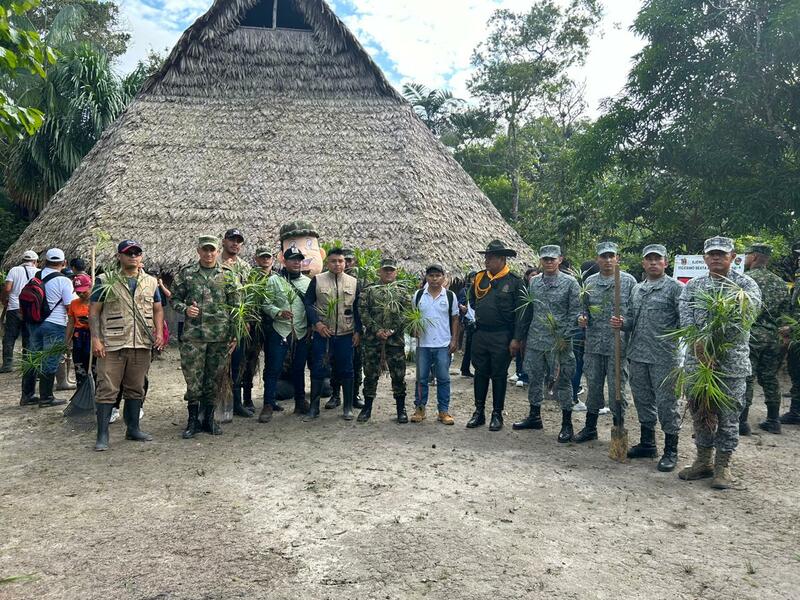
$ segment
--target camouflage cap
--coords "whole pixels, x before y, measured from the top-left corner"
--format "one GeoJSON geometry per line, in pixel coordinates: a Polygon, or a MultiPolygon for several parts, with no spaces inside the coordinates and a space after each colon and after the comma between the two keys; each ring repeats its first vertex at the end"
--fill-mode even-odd
{"type": "Polygon", "coordinates": [[[347,247],[343,247],[342,250],[343,255],[345,259],[353,259],[355,258],[355,254],[353,250],[353,249],[347,247]]]}
{"type": "Polygon", "coordinates": [[[263,246],[256,247],[255,256],[260,257],[272,257],[274,254],[272,250],[269,247],[263,246]]]}
{"type": "Polygon", "coordinates": [[[752,253],[761,254],[768,257],[772,255],[773,250],[772,246],[768,244],[758,243],[754,243],[746,249],[745,253],[752,253]]]}
{"type": "Polygon", "coordinates": [[[602,254],[611,253],[615,254],[615,255],[619,253],[619,248],[617,244],[613,242],[609,241],[604,241],[597,244],[596,249],[597,256],[601,256],[602,254]]]}
{"type": "Polygon", "coordinates": [[[645,246],[642,252],[642,257],[645,257],[650,254],[658,254],[659,256],[666,257],[667,255],[667,250],[665,246],[660,244],[651,244],[646,246],[645,246]]]}
{"type": "Polygon", "coordinates": [[[397,265],[396,261],[392,258],[385,258],[381,260],[380,269],[392,269],[397,270],[397,265]]]}
{"type": "Polygon", "coordinates": [[[283,225],[280,230],[279,237],[281,242],[294,237],[312,237],[319,238],[319,235],[314,226],[310,222],[302,220],[298,220],[283,225]]]}
{"type": "Polygon", "coordinates": [[[734,241],[730,238],[720,236],[716,236],[705,240],[703,253],[707,253],[713,251],[722,251],[727,253],[731,253],[735,250],[734,241]]]}
{"type": "Polygon", "coordinates": [[[198,237],[198,249],[207,246],[213,246],[217,251],[220,247],[220,241],[218,237],[210,235],[206,235],[198,237]]]}
{"type": "Polygon", "coordinates": [[[558,259],[561,255],[561,250],[560,246],[556,245],[543,245],[539,250],[539,254],[540,258],[551,258],[558,259]]]}

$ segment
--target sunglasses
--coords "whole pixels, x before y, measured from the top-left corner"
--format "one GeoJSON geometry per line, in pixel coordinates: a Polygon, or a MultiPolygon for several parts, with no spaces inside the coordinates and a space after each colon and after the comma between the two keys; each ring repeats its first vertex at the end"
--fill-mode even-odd
{"type": "Polygon", "coordinates": [[[132,257],[138,257],[142,255],[142,251],[137,249],[131,249],[123,252],[124,255],[132,257]]]}

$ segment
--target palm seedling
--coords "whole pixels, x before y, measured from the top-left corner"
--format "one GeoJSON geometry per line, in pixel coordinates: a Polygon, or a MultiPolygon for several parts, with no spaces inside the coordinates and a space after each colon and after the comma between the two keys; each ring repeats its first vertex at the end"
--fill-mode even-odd
{"type": "MultiPolygon", "coordinates": [[[[332,323],[335,323],[338,317],[339,304],[340,300],[338,297],[329,297],[323,308],[317,307],[318,316],[330,327],[332,323]]],[[[326,347],[323,359],[323,364],[327,366],[330,364],[330,338],[326,338],[326,347]]]]}
{"type": "Polygon", "coordinates": [[[237,300],[235,304],[226,306],[231,318],[235,335],[239,342],[251,339],[251,325],[260,323],[262,319],[262,311],[264,304],[270,301],[272,296],[268,283],[268,279],[260,276],[257,272],[252,272],[247,276],[237,265],[226,272],[226,283],[237,289],[237,300]]]}
{"type": "MultiPolygon", "coordinates": [[[[407,280],[401,281],[397,280],[381,287],[381,292],[380,297],[377,303],[377,307],[382,314],[384,324],[385,323],[393,322],[393,317],[395,317],[394,322],[402,321],[404,313],[409,309],[409,303],[408,299],[411,292],[411,288],[407,280]]],[[[388,370],[388,363],[386,355],[386,341],[384,340],[381,344],[380,373],[382,374],[388,370]]]]}
{"type": "Polygon", "coordinates": [[[61,358],[64,354],[68,352],[68,346],[63,342],[59,342],[50,347],[39,351],[27,350],[21,353],[18,367],[22,374],[25,375],[34,372],[38,375],[42,374],[44,364],[49,360],[55,358],[61,358]]]}

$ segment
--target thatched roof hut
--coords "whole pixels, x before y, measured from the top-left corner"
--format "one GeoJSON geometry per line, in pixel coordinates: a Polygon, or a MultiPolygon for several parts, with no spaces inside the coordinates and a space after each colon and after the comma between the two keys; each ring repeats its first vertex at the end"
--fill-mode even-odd
{"type": "Polygon", "coordinates": [[[323,0],[215,0],[210,10],[185,31],[160,71],[154,75],[120,118],[111,125],[68,182],[6,254],[5,264],[13,263],[26,248],[63,247],[68,254],[87,256],[97,231],[107,232],[114,240],[130,237],[143,242],[148,265],[170,270],[196,257],[194,248],[198,234],[222,232],[233,225],[245,231],[249,253],[259,241],[277,245],[280,224],[302,218],[316,224],[323,240],[339,239],[347,245],[381,249],[408,268],[417,269],[435,258],[456,272],[481,263],[479,251],[495,236],[519,250],[522,263],[534,260],[532,252],[389,83],[352,34],[323,0]]]}

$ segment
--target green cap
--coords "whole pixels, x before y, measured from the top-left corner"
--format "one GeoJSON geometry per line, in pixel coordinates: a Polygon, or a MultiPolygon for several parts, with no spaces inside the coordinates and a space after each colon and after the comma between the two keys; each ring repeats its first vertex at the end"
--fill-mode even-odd
{"type": "Polygon", "coordinates": [[[396,261],[392,258],[385,258],[381,260],[380,269],[397,269],[397,265],[396,261]]]}
{"type": "Polygon", "coordinates": [[[273,257],[273,251],[269,248],[265,246],[256,247],[255,256],[260,257],[273,257]]]}
{"type": "Polygon", "coordinates": [[[319,235],[314,226],[309,221],[299,220],[285,224],[281,227],[279,236],[281,243],[287,239],[297,237],[314,237],[319,238],[319,235]]]}
{"type": "Polygon", "coordinates": [[[773,250],[771,245],[767,244],[759,243],[755,243],[750,246],[746,251],[746,253],[752,253],[761,254],[768,257],[772,255],[773,250]]]}
{"type": "Polygon", "coordinates": [[[207,246],[213,246],[217,251],[220,247],[220,239],[216,236],[209,235],[205,235],[198,238],[198,249],[207,246]]]}

